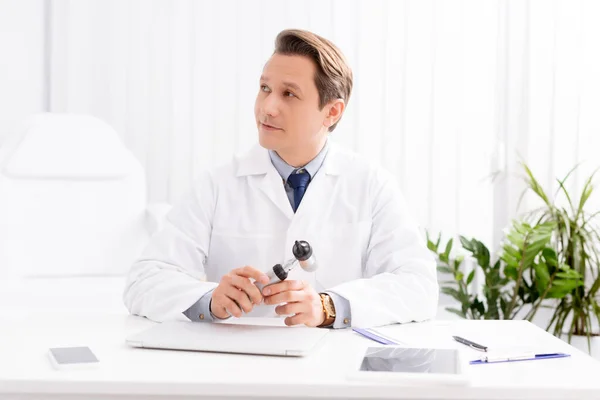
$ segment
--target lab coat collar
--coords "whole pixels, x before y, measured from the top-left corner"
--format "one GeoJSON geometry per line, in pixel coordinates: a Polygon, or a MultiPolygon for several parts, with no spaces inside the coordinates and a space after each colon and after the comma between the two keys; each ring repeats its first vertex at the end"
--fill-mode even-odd
{"type": "MultiPolygon", "coordinates": [[[[241,177],[241,176],[258,175],[266,174],[272,172],[277,172],[271,161],[268,150],[257,144],[246,153],[239,158],[236,176],[241,177]]],[[[328,175],[341,175],[343,159],[342,154],[337,144],[329,140],[329,148],[328,153],[323,163],[322,170],[328,175]]]]}

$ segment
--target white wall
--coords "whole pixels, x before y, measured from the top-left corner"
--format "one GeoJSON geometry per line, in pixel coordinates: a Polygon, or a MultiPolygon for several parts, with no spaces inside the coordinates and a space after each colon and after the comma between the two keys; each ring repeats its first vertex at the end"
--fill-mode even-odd
{"type": "MultiPolygon", "coordinates": [[[[274,36],[282,29],[292,27],[309,29],[335,41],[346,55],[355,73],[355,88],[346,114],[332,138],[381,162],[394,173],[424,227],[435,233],[474,235],[491,245],[515,213],[521,186],[517,177],[519,157],[529,163],[547,186],[577,162],[587,160],[582,173],[600,165],[600,129],[600,24],[600,2],[589,0],[308,0],[172,0],[56,0],[49,2],[50,31],[48,53],[49,86],[43,87],[43,2],[0,0],[0,10],[10,10],[12,17],[0,12],[1,26],[24,32],[30,46],[16,58],[10,58],[9,73],[0,74],[10,90],[0,92],[0,100],[11,112],[2,114],[1,126],[27,112],[42,109],[47,92],[50,111],[92,113],[113,125],[148,171],[149,199],[175,201],[190,185],[198,171],[229,159],[233,153],[251,146],[256,136],[252,112],[261,68],[272,51],[274,36]],[[493,172],[501,173],[492,184],[490,177],[493,172]],[[29,79],[11,79],[12,73],[29,79]]],[[[578,174],[573,187],[581,187],[583,174],[578,174]]]]}
{"type": "Polygon", "coordinates": [[[46,106],[45,67],[45,42],[47,38],[45,34],[45,0],[0,0],[0,145],[8,133],[12,131],[29,114],[45,110],[46,106]]]}

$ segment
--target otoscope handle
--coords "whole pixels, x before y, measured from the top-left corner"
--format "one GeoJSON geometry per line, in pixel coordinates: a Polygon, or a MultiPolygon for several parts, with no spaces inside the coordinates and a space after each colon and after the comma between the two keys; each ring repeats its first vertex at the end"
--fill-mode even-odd
{"type": "Polygon", "coordinates": [[[258,282],[255,282],[256,287],[262,292],[263,288],[272,284],[280,282],[286,279],[288,275],[281,264],[276,264],[267,274],[270,280],[267,284],[262,284],[258,282]]]}

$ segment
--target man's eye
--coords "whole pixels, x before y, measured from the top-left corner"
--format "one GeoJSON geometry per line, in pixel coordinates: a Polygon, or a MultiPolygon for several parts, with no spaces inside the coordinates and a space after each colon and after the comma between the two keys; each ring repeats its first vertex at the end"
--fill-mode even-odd
{"type": "Polygon", "coordinates": [[[291,92],[287,91],[283,94],[287,97],[297,97],[291,92]]]}
{"type": "Polygon", "coordinates": [[[265,85],[260,85],[260,90],[264,92],[268,92],[271,90],[265,85]]]}

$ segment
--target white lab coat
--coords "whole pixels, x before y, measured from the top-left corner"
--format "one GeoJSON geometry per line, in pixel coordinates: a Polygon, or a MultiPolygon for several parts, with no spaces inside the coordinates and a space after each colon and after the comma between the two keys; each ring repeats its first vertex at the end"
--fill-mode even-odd
{"type": "MultiPolygon", "coordinates": [[[[285,192],[282,179],[272,164],[267,150],[257,145],[228,164],[201,175],[190,194],[170,212],[163,230],[154,235],[142,256],[130,269],[123,300],[131,313],[158,321],[185,318],[182,313],[210,290],[216,287],[222,276],[235,268],[249,265],[266,272],[275,264],[292,258],[292,247],[295,240],[306,240],[311,244],[319,266],[317,272],[309,273],[296,266],[287,279],[304,279],[318,291],[331,290],[347,299],[351,307],[351,325],[364,327],[430,319],[435,315],[438,301],[438,288],[434,258],[425,246],[412,213],[407,207],[393,177],[377,166],[331,142],[329,152],[320,170],[312,180],[296,213],[292,209],[285,192]]],[[[260,305],[244,317],[275,315],[273,306],[260,305]]]]}

